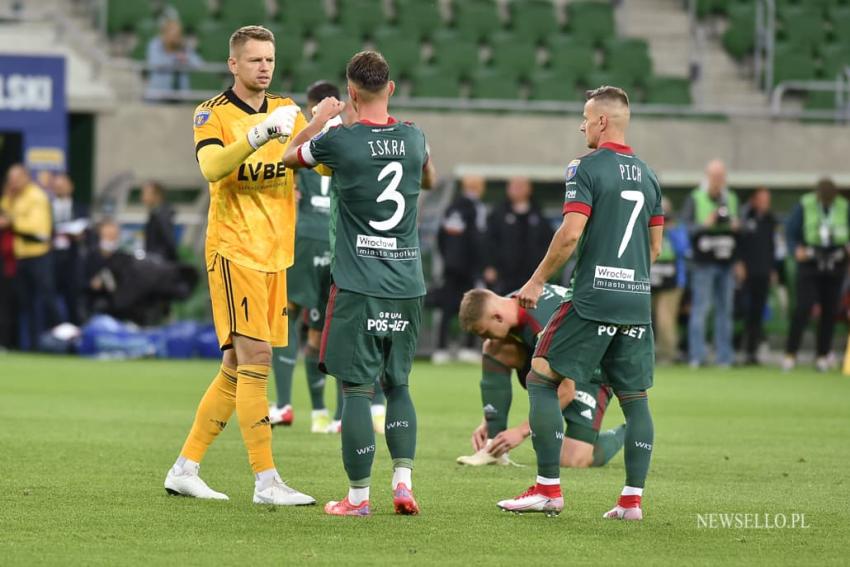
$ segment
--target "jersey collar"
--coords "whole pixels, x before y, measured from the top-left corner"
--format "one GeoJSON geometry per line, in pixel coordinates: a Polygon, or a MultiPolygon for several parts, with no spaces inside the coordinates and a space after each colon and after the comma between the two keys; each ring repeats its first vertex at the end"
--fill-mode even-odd
{"type": "Polygon", "coordinates": [[[359,123],[368,126],[380,127],[389,126],[397,123],[399,121],[392,116],[388,116],[388,121],[384,124],[374,122],[364,119],[359,121],[359,123]]]}
{"type": "Polygon", "coordinates": [[[627,154],[634,154],[633,150],[630,146],[613,142],[606,142],[599,145],[597,149],[609,149],[618,153],[627,154]]]}
{"type": "Polygon", "coordinates": [[[248,114],[266,113],[268,110],[268,97],[264,98],[263,102],[259,110],[254,109],[236,95],[231,87],[224,92],[225,97],[233,104],[248,114]]]}

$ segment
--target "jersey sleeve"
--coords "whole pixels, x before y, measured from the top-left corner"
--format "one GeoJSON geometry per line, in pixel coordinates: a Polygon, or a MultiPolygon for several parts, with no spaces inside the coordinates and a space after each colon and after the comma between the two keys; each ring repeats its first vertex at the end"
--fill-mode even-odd
{"type": "Polygon", "coordinates": [[[650,171],[651,175],[650,176],[655,193],[655,203],[652,210],[649,222],[649,227],[658,226],[664,226],[664,213],[662,203],[662,195],[660,185],[654,172],[650,171]]]}
{"type": "Polygon", "coordinates": [[[207,108],[202,105],[196,108],[193,119],[194,126],[193,130],[194,132],[195,154],[203,147],[209,145],[217,145],[224,146],[223,137],[223,130],[221,121],[218,115],[214,112],[212,108],[207,108]]]}
{"type": "Polygon", "coordinates": [[[586,164],[583,165],[579,159],[575,159],[568,165],[565,177],[566,183],[565,200],[563,210],[563,215],[572,212],[577,212],[586,216],[590,217],[593,205],[592,188],[592,179],[586,164]]]}
{"type": "MultiPolygon", "coordinates": [[[[321,164],[325,166],[322,171],[331,171],[335,168],[334,139],[338,136],[339,127],[334,127],[325,132],[320,133],[309,141],[302,144],[298,147],[297,156],[302,165],[305,167],[313,168],[321,164]]],[[[327,173],[319,173],[323,175],[327,175],[327,173]]]]}

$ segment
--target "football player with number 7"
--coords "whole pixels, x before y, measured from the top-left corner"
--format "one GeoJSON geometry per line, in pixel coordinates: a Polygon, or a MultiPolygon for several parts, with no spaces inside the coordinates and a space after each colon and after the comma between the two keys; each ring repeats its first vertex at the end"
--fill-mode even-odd
{"type": "Polygon", "coordinates": [[[646,393],[653,383],[654,348],[650,314],[651,303],[649,269],[661,250],[663,226],[662,195],[655,173],[624,142],[630,116],[628,94],[618,87],[604,86],[588,92],[581,129],[592,152],[570,163],[567,169],[563,221],[538,268],[517,295],[521,308],[535,308],[545,284],[574,253],[578,256],[571,283],[574,295],[554,312],[538,341],[526,383],[530,400],[530,424],[538,468],[536,483],[519,497],[500,501],[497,506],[506,511],[559,514],[563,507],[559,464],[564,426],[556,390],[562,380],[594,382],[596,369],[601,366],[605,380],[616,394],[626,419],[624,454],[627,479],[616,506],[602,516],[611,519],[642,520],[641,498],[653,448],[653,425],[646,393]]]}
{"type": "Polygon", "coordinates": [[[417,231],[417,200],[421,188],[430,188],[434,175],[423,131],[411,123],[399,121],[389,115],[388,103],[396,85],[389,79],[389,66],[380,52],[366,51],[355,54],[347,64],[348,94],[359,120],[353,124],[333,127],[322,133],[326,123],[341,112],[344,104],[331,96],[318,103],[311,122],[294,137],[284,156],[284,164],[291,168],[319,166],[334,176],[331,191],[331,266],[333,285],[327,307],[319,358],[322,369],[342,382],[344,399],[341,430],[343,463],[350,483],[347,498],[326,503],[325,512],[332,515],[365,516],[372,514],[369,501],[371,469],[376,448],[370,409],[377,376],[387,399],[385,436],[393,464],[393,505],[397,514],[418,514],[420,509],[413,496],[411,476],[416,442],[416,416],[407,383],[417,343],[425,289],[417,231]]]}

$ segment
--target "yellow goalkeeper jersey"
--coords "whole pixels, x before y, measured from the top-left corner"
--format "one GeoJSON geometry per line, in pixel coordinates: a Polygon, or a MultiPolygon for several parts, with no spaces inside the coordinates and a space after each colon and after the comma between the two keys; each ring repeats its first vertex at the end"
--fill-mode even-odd
{"type": "MultiPolygon", "coordinates": [[[[278,272],[292,265],[294,258],[294,235],[296,215],[295,182],[294,171],[284,167],[282,160],[288,144],[271,140],[249,156],[238,168],[219,181],[210,183],[210,201],[206,242],[206,254],[208,262],[216,253],[242,266],[265,272],[278,272]]],[[[259,112],[237,97],[231,88],[221,94],[199,105],[194,112],[194,138],[196,154],[204,146],[214,144],[226,146],[246,136],[248,131],[278,107],[296,104],[290,99],[268,93],[259,112]]],[[[296,120],[293,137],[307,124],[300,112],[296,120]]]]}

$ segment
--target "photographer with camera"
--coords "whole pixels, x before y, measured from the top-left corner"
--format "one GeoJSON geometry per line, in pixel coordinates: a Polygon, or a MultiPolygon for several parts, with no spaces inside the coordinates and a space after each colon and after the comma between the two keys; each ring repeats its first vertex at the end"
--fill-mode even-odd
{"type": "Polygon", "coordinates": [[[820,318],[817,330],[816,349],[816,367],[821,373],[835,366],[831,348],[842,283],[847,270],[848,248],[850,241],[850,207],[847,200],[838,194],[837,187],[831,179],[825,178],[818,181],[815,192],[806,193],[786,221],[786,235],[789,251],[793,251],[797,263],[796,300],[783,363],[783,370],[790,370],[795,366],[797,352],[814,305],[820,305],[820,318]]]}
{"type": "Polygon", "coordinates": [[[691,367],[698,367],[706,363],[705,332],[705,320],[709,310],[714,305],[714,318],[715,361],[719,366],[728,367],[733,363],[732,331],[734,280],[733,263],[736,258],[736,237],[739,229],[738,202],[736,195],[729,190],[726,184],[726,167],[722,161],[716,159],[707,163],[704,182],[690,193],[683,207],[681,218],[688,228],[691,240],[692,257],[691,276],[692,303],[688,329],[688,354],[691,367]]]}

